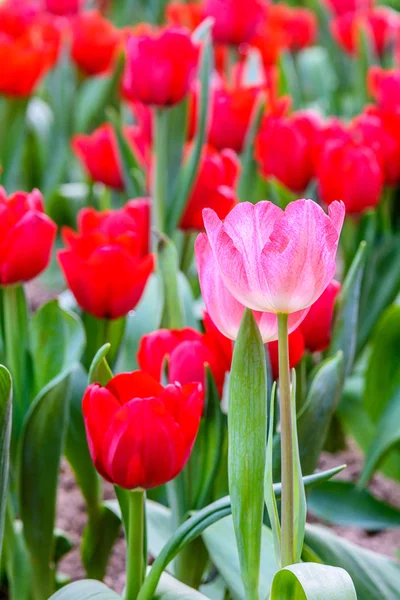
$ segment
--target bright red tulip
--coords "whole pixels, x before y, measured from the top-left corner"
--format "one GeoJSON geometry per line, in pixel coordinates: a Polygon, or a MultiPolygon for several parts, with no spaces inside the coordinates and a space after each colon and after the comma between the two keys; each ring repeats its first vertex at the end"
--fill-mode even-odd
{"type": "Polygon", "coordinates": [[[341,284],[334,279],[328,286],[320,297],[311,307],[307,315],[301,324],[300,329],[304,337],[305,347],[311,352],[321,352],[327,349],[330,343],[331,337],[331,330],[333,318],[335,302],[338,295],[341,289],[341,284]]]}
{"type": "Polygon", "coordinates": [[[333,140],[340,140],[343,142],[347,142],[352,139],[348,126],[343,121],[336,117],[332,117],[327,120],[320,128],[315,138],[312,149],[313,162],[315,169],[318,164],[321,153],[326,143],[333,140]]]}
{"type": "Polygon", "coordinates": [[[81,210],[78,216],[78,233],[64,227],[62,234],[66,249],[58,252],[58,259],[69,287],[83,310],[100,319],[115,319],[125,315],[136,306],[142,295],[148,279],[154,268],[154,256],[149,253],[149,245],[150,201],[146,199],[129,201],[121,210],[98,212],[90,208],[81,210]]]}
{"type": "Polygon", "coordinates": [[[376,52],[380,55],[395,41],[400,32],[400,16],[396,12],[384,7],[380,7],[368,12],[347,13],[338,17],[332,21],[331,28],[333,36],[342,47],[346,51],[351,54],[356,54],[359,50],[359,41],[361,30],[367,32],[376,52]]]}
{"type": "Polygon", "coordinates": [[[373,150],[364,144],[353,141],[344,142],[340,140],[332,140],[324,145],[319,158],[317,169],[317,178],[320,197],[328,205],[339,198],[345,203],[346,213],[357,214],[376,206],[380,199],[383,189],[384,176],[378,159],[373,150]]]}
{"type": "Polygon", "coordinates": [[[16,192],[7,198],[5,190],[0,187],[0,281],[1,285],[13,284],[28,281],[39,275],[48,265],[56,235],[57,227],[49,217],[44,214],[42,195],[37,189],[30,193],[22,192],[16,192]]]}
{"type": "Polygon", "coordinates": [[[368,77],[368,85],[370,93],[375,99],[380,110],[386,113],[391,113],[400,115],[400,69],[395,69],[385,70],[379,67],[373,67],[369,70],[368,77]]]}
{"type": "Polygon", "coordinates": [[[181,220],[179,227],[184,230],[195,230],[202,231],[204,227],[202,213],[203,209],[209,207],[214,209],[220,218],[224,218],[237,203],[235,187],[240,171],[240,163],[235,153],[231,149],[224,150],[220,153],[216,151],[210,146],[206,146],[203,151],[199,173],[181,220]]]}
{"type": "Polygon", "coordinates": [[[168,27],[152,34],[140,35],[133,35],[128,39],[126,64],[123,82],[124,92],[128,99],[140,101],[145,104],[159,106],[170,106],[179,103],[187,95],[196,75],[198,59],[198,49],[193,42],[188,31],[184,28],[168,27]]]}
{"type": "Polygon", "coordinates": [[[40,8],[37,4],[28,3],[24,0],[9,0],[0,4],[0,31],[7,34],[13,38],[15,38],[27,32],[34,22],[40,13],[40,8]]]}
{"type": "Polygon", "coordinates": [[[34,24],[25,30],[22,34],[15,37],[2,30],[0,22],[0,93],[12,97],[27,97],[31,95],[44,76],[54,64],[57,58],[60,45],[60,31],[50,23],[43,21],[34,24]]]}
{"type": "Polygon", "coordinates": [[[106,480],[125,489],[150,489],[161,485],[175,478],[183,469],[190,455],[198,432],[203,406],[203,393],[200,384],[191,384],[183,386],[177,384],[164,387],[149,375],[138,371],[131,373],[125,373],[115,376],[104,388],[96,383],[88,387],[83,399],[83,414],[90,453],[96,469],[106,480]]]}
{"type": "Polygon", "coordinates": [[[371,10],[375,4],[375,0],[326,0],[328,5],[333,12],[337,15],[342,15],[346,13],[354,13],[358,12],[371,10]]]}
{"type": "Polygon", "coordinates": [[[72,41],[71,52],[72,58],[79,68],[87,75],[97,75],[108,71],[112,68],[120,46],[121,40],[121,35],[111,22],[106,19],[97,11],[91,11],[87,12],[83,12],[75,17],[71,23],[72,41]]]}
{"type": "MultiPolygon", "coordinates": [[[[288,335],[289,351],[289,362],[290,368],[295,368],[302,358],[305,350],[305,342],[301,327],[301,326],[288,335]]],[[[278,341],[271,341],[267,346],[272,374],[274,380],[277,380],[279,376],[279,360],[278,341]]]]}
{"type": "Polygon", "coordinates": [[[317,137],[320,125],[319,118],[311,112],[299,112],[287,117],[281,117],[273,115],[265,115],[256,143],[256,156],[260,166],[262,174],[266,177],[274,177],[294,192],[301,192],[305,190],[314,175],[313,152],[313,147],[317,137]]]}
{"type": "Polygon", "coordinates": [[[247,0],[245,7],[242,0],[205,0],[204,7],[204,16],[214,18],[213,33],[214,40],[219,43],[238,45],[250,41],[254,34],[259,24],[264,17],[264,10],[262,0],[247,0]]]}
{"type": "Polygon", "coordinates": [[[318,22],[316,16],[312,11],[305,8],[299,8],[291,8],[285,22],[285,26],[289,39],[289,48],[294,51],[298,51],[314,44],[317,37],[318,22]]]}
{"type": "Polygon", "coordinates": [[[226,372],[230,370],[231,356],[217,353],[221,347],[220,341],[221,335],[216,329],[211,329],[206,335],[189,328],[181,330],[170,330],[162,329],[143,336],[140,343],[138,354],[138,364],[141,369],[156,379],[161,381],[163,368],[168,362],[168,382],[173,383],[178,382],[183,385],[194,382],[201,383],[205,388],[205,365],[209,366],[221,395],[226,372]]]}
{"type": "Polygon", "coordinates": [[[82,0],[43,0],[44,7],[47,11],[56,15],[63,16],[70,16],[74,15],[78,13],[80,9],[82,4],[82,0]]]}
{"type": "MultiPolygon", "coordinates": [[[[83,164],[85,169],[93,180],[103,183],[108,186],[115,189],[123,189],[124,186],[117,141],[113,128],[110,124],[104,124],[92,133],[88,135],[82,134],[76,134],[72,139],[72,147],[74,152],[83,164]]],[[[127,140],[138,161],[145,167],[147,163],[147,155],[149,150],[147,142],[144,138],[140,127],[136,126],[125,126],[124,133],[127,140]]]]}

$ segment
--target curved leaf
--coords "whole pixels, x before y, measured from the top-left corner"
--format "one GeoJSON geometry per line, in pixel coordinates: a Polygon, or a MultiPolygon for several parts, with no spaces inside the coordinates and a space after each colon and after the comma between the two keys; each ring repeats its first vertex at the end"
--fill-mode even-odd
{"type": "Polygon", "coordinates": [[[50,600],[121,600],[122,597],[110,589],[102,583],[94,580],[82,580],[69,584],[51,596],[50,600]]]}
{"type": "Polygon", "coordinates": [[[81,551],[82,559],[88,577],[100,580],[104,578],[111,551],[118,537],[121,527],[121,521],[108,506],[105,504],[99,507],[97,514],[90,517],[88,524],[84,531],[83,535],[81,551]]]}
{"type": "Polygon", "coordinates": [[[105,386],[113,376],[113,374],[107,362],[106,357],[110,349],[111,345],[108,343],[102,346],[96,353],[90,366],[88,380],[89,378],[89,383],[98,383],[105,386]]]}
{"type": "Polygon", "coordinates": [[[6,503],[9,475],[10,444],[12,419],[12,381],[9,371],[2,365],[0,365],[0,557],[1,555],[2,544],[3,538],[6,503]]]}
{"type": "Polygon", "coordinates": [[[304,563],[292,565],[277,572],[273,580],[270,597],[270,600],[357,600],[356,592],[352,581],[348,573],[343,569],[324,565],[316,563],[304,563]]]}
{"type": "Polygon", "coordinates": [[[153,600],[207,600],[207,597],[198,591],[184,584],[166,573],[163,573],[156,591],[153,596],[153,600]]]}

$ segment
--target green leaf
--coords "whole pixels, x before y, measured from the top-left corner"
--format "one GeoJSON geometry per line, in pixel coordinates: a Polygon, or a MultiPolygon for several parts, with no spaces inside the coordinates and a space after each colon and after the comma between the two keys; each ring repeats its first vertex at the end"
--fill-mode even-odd
{"type": "Polygon", "coordinates": [[[26,138],[26,115],[28,99],[8,98],[3,97],[3,109],[1,113],[2,126],[0,126],[0,162],[2,166],[2,171],[0,174],[0,179],[1,183],[9,193],[16,191],[20,183],[24,149],[26,138]]]}
{"type": "Polygon", "coordinates": [[[225,425],[225,420],[220,405],[220,399],[211,370],[207,366],[206,371],[207,388],[205,409],[196,441],[195,447],[190,459],[192,462],[194,474],[198,474],[197,480],[197,484],[198,491],[193,506],[195,510],[201,509],[212,500],[212,491],[218,469],[220,464],[225,425]]]}
{"type": "Polygon", "coordinates": [[[275,553],[277,564],[280,564],[280,550],[281,530],[280,521],[276,498],[273,485],[273,449],[274,433],[275,413],[276,391],[276,382],[274,382],[271,394],[269,421],[269,427],[267,443],[266,458],[265,480],[264,483],[264,498],[270,522],[273,535],[275,553]]]}
{"type": "Polygon", "coordinates": [[[358,527],[367,531],[380,531],[384,529],[400,527],[400,511],[386,503],[379,500],[366,490],[360,489],[351,482],[339,481],[329,481],[320,485],[311,491],[308,497],[308,507],[310,512],[319,519],[331,524],[343,526],[358,527]]]}
{"type": "Polygon", "coordinates": [[[355,586],[358,600],[394,600],[398,597],[400,574],[400,565],[386,557],[362,548],[345,540],[322,526],[308,525],[306,529],[306,543],[325,564],[344,568],[349,574],[355,586]]]}
{"type": "Polygon", "coordinates": [[[213,47],[210,32],[212,22],[208,21],[202,24],[207,27],[207,31],[203,31],[204,39],[200,63],[199,77],[200,83],[200,99],[198,105],[198,110],[196,132],[196,136],[191,154],[185,165],[181,170],[177,183],[177,188],[174,194],[174,200],[170,208],[167,220],[167,233],[171,236],[177,227],[196,178],[198,173],[201,161],[201,155],[207,135],[208,115],[210,104],[210,90],[213,66],[213,47]]]}
{"type": "Polygon", "coordinates": [[[301,464],[304,475],[312,473],[318,465],[319,458],[328,432],[332,417],[339,401],[343,379],[343,352],[338,352],[335,356],[325,359],[318,368],[312,380],[311,385],[297,422],[301,464]]]}
{"type": "Polygon", "coordinates": [[[4,563],[7,576],[9,597],[13,599],[24,600],[31,600],[32,596],[32,566],[22,531],[22,522],[16,519],[15,521],[10,499],[9,498],[7,505],[6,517],[4,533],[4,563]]]}
{"type": "Polygon", "coordinates": [[[324,111],[328,112],[332,107],[332,98],[338,87],[339,82],[326,49],[319,46],[316,46],[305,49],[297,54],[297,64],[302,91],[304,99],[307,103],[317,102],[321,104],[324,111]]]}
{"type": "Polygon", "coordinates": [[[84,311],[82,318],[86,334],[86,342],[85,351],[82,360],[82,364],[89,369],[95,355],[100,347],[107,343],[110,345],[108,353],[108,361],[112,369],[118,355],[119,349],[124,339],[126,320],[125,316],[115,319],[99,319],[84,311]]]}
{"type": "Polygon", "coordinates": [[[398,294],[400,287],[400,270],[398,266],[400,258],[400,237],[397,236],[383,243],[380,247],[375,249],[368,261],[368,268],[365,272],[360,303],[359,336],[358,349],[361,350],[368,341],[374,327],[385,308],[393,302],[398,294]]]}
{"type": "Polygon", "coordinates": [[[250,201],[253,195],[254,179],[258,166],[254,158],[254,153],[255,141],[265,110],[265,96],[261,93],[258,97],[250,122],[249,128],[246,134],[241,160],[242,169],[238,185],[238,196],[240,201],[250,201]]]}
{"type": "Polygon", "coordinates": [[[329,356],[335,356],[341,349],[344,359],[344,369],[346,377],[351,372],[354,362],[356,352],[359,308],[361,284],[367,255],[365,242],[362,241],[357,252],[336,302],[336,311],[332,334],[332,338],[328,353],[329,356]]]}
{"type": "Polygon", "coordinates": [[[1,552],[3,538],[7,493],[9,478],[10,442],[11,437],[12,415],[12,383],[10,374],[4,366],[0,364],[0,556],[1,552]]]}
{"type": "Polygon", "coordinates": [[[127,317],[126,331],[123,344],[120,351],[117,363],[116,371],[119,372],[131,371],[138,367],[137,360],[137,353],[142,336],[156,330],[160,327],[162,317],[164,302],[164,291],[161,279],[160,274],[156,272],[150,277],[141,300],[133,313],[130,313],[127,317]]]}
{"type": "MultiPolygon", "coordinates": [[[[238,551],[234,531],[232,517],[228,516],[214,524],[205,530],[203,534],[203,539],[210,555],[211,560],[224,580],[234,600],[244,600],[249,597],[245,593],[241,572],[238,551]]],[[[263,525],[261,539],[261,562],[262,566],[259,585],[256,590],[257,597],[263,598],[267,598],[269,593],[273,578],[278,568],[274,558],[274,545],[272,531],[263,525]]]]}
{"type": "Polygon", "coordinates": [[[97,514],[89,517],[89,521],[84,531],[83,536],[81,550],[82,562],[84,566],[88,577],[100,580],[104,579],[111,551],[119,535],[121,527],[121,519],[105,504],[99,507],[97,514]]]}
{"type": "Polygon", "coordinates": [[[289,95],[293,101],[293,108],[296,109],[300,108],[301,102],[301,88],[293,56],[289,51],[282,51],[278,61],[279,83],[279,96],[289,95]]]}
{"type": "Polygon", "coordinates": [[[164,290],[164,310],[162,320],[162,326],[171,329],[179,329],[183,327],[183,313],[182,304],[179,292],[178,282],[179,264],[177,249],[172,241],[163,235],[158,243],[158,253],[159,267],[163,282],[164,290]]]}
{"type": "Polygon", "coordinates": [[[270,600],[357,600],[356,592],[352,581],[349,575],[344,569],[313,563],[306,563],[291,565],[277,572],[274,578],[271,589],[270,600]]]}
{"type": "Polygon", "coordinates": [[[109,344],[104,344],[97,352],[92,361],[89,371],[88,380],[89,378],[89,383],[98,383],[103,386],[107,384],[113,376],[113,374],[107,362],[106,357],[110,349],[111,345],[109,344]]]}
{"type": "Polygon", "coordinates": [[[123,178],[125,190],[129,198],[134,198],[146,196],[145,183],[145,176],[142,169],[129,144],[124,135],[123,130],[119,117],[115,110],[107,110],[109,120],[112,124],[115,132],[121,161],[123,178]]]}
{"type": "Polygon", "coordinates": [[[62,372],[71,370],[80,360],[85,345],[85,333],[80,319],[73,313],[60,308],[57,300],[52,300],[41,307],[33,316],[30,322],[30,331],[31,351],[33,357],[36,393],[62,372]]]}
{"type": "Polygon", "coordinates": [[[296,561],[300,561],[303,547],[307,508],[306,501],[305,491],[300,461],[296,413],[296,373],[294,368],[292,374],[291,401],[291,417],[293,426],[292,445],[292,452],[294,483],[293,489],[294,501],[293,507],[294,507],[294,556],[296,561]]]}
{"type": "Polygon", "coordinates": [[[24,527],[24,536],[30,553],[33,569],[33,586],[35,599],[48,598],[54,590],[54,575],[52,567],[52,559],[54,555],[54,526],[58,477],[61,458],[63,450],[68,417],[69,375],[64,373],[48,384],[36,398],[26,418],[21,443],[20,491],[21,515],[24,527]]]}
{"type": "Polygon", "coordinates": [[[161,577],[159,584],[156,591],[153,596],[153,600],[206,600],[207,597],[198,591],[184,584],[166,573],[164,573],[161,577]]]}
{"type": "Polygon", "coordinates": [[[50,597],[49,600],[121,600],[122,597],[110,589],[101,582],[92,580],[82,580],[70,584],[60,590],[50,597]]]}
{"type": "Polygon", "coordinates": [[[74,545],[73,541],[69,538],[65,531],[60,529],[56,528],[54,532],[54,537],[55,541],[54,546],[54,561],[56,564],[67,554],[73,549],[74,545]]]}
{"type": "Polygon", "coordinates": [[[184,153],[184,147],[187,137],[189,101],[187,96],[183,101],[165,111],[167,121],[166,126],[168,133],[167,140],[167,160],[168,184],[167,203],[169,207],[175,200],[174,192],[175,192],[180,170],[182,167],[182,160],[184,153]]]}
{"type": "Polygon", "coordinates": [[[147,532],[149,554],[154,557],[157,557],[160,553],[165,545],[174,533],[172,522],[171,510],[168,508],[156,502],[147,499],[146,504],[147,532]]]}
{"type": "Polygon", "coordinates": [[[267,419],[267,380],[265,350],[257,324],[251,311],[246,308],[234,349],[230,378],[228,419],[229,449],[228,461],[229,483],[233,519],[240,559],[243,582],[247,593],[252,596],[258,588],[260,566],[261,536],[264,502],[264,480],[266,457],[267,419]]]}

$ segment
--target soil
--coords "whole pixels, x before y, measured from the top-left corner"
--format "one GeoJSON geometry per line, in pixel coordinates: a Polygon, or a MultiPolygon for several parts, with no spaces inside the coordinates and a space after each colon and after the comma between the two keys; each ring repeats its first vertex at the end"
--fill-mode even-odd
{"type": "MultiPolygon", "coordinates": [[[[62,466],[58,499],[58,520],[57,525],[65,531],[75,544],[74,549],[60,562],[60,570],[68,575],[74,580],[84,578],[85,574],[81,563],[79,551],[80,537],[86,522],[85,505],[68,464],[64,462],[62,466]]],[[[371,534],[361,529],[354,527],[341,527],[333,526],[333,530],[350,541],[366,548],[395,558],[400,548],[400,530],[387,530],[371,534]]],[[[362,456],[353,446],[348,449],[334,455],[326,453],[321,456],[320,469],[327,469],[343,464],[347,464],[347,468],[338,477],[347,480],[356,480],[362,467],[362,456]]],[[[117,542],[112,553],[105,581],[108,586],[118,592],[122,591],[125,581],[125,543],[122,532],[117,542]]],[[[371,482],[369,487],[375,496],[391,504],[400,508],[400,485],[377,474],[371,482]]],[[[114,497],[113,487],[106,484],[105,489],[105,495],[107,499],[114,497]]]]}

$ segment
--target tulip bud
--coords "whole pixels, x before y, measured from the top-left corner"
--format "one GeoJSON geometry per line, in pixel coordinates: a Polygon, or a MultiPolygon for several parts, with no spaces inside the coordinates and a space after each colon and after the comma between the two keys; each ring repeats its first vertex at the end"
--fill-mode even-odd
{"type": "Polygon", "coordinates": [[[181,385],[177,384],[164,387],[149,375],[136,371],[115,376],[104,388],[95,383],[88,387],[83,399],[83,412],[88,443],[92,459],[97,470],[106,480],[127,490],[155,488],[175,478],[183,469],[190,455],[198,432],[203,406],[203,393],[200,384],[181,385]]]}
{"type": "Polygon", "coordinates": [[[125,315],[136,306],[141,297],[148,279],[154,268],[154,256],[148,253],[149,242],[150,202],[146,199],[141,200],[137,199],[130,202],[121,210],[98,212],[93,209],[83,209],[78,215],[78,234],[67,227],[63,229],[63,239],[67,249],[59,251],[58,259],[69,287],[83,310],[100,319],[115,319],[125,315]]]}
{"type": "Polygon", "coordinates": [[[42,195],[37,189],[30,193],[16,192],[8,198],[4,189],[0,186],[0,285],[7,285],[29,281],[39,275],[48,265],[56,235],[57,227],[49,217],[44,214],[42,195]]]}
{"type": "Polygon", "coordinates": [[[182,101],[187,94],[195,78],[198,60],[198,49],[194,44],[186,28],[169,27],[157,32],[144,35],[134,35],[129,38],[127,48],[126,66],[123,81],[124,93],[128,99],[140,101],[145,104],[164,107],[174,105],[182,101]]]}
{"type": "Polygon", "coordinates": [[[108,71],[112,68],[120,46],[121,38],[119,31],[106,19],[98,11],[90,11],[79,14],[71,23],[72,40],[71,53],[72,58],[81,71],[88,75],[97,75],[108,71]]]}
{"type": "Polygon", "coordinates": [[[307,315],[301,324],[300,328],[304,338],[306,348],[311,352],[321,352],[327,349],[329,345],[331,337],[331,329],[336,298],[341,289],[341,285],[337,280],[332,280],[320,297],[311,307],[307,315]]]}

